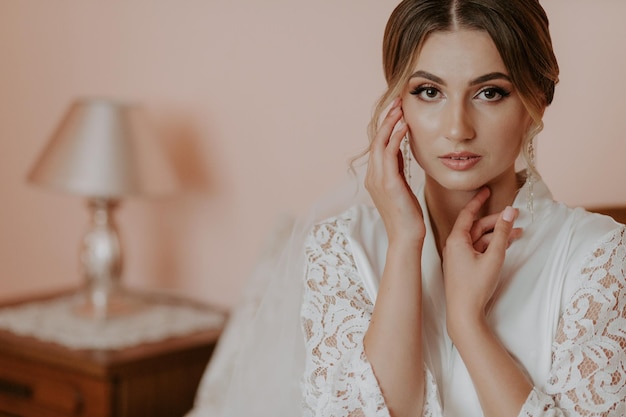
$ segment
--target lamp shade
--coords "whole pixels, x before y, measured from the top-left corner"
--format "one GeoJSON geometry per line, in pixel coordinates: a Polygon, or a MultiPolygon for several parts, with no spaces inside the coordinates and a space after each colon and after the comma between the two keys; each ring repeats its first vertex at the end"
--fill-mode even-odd
{"type": "Polygon", "coordinates": [[[104,99],[82,99],[75,102],[70,106],[63,119],[44,149],[28,176],[29,181],[37,184],[91,197],[116,198],[132,195],[157,195],[172,192],[177,186],[171,167],[157,143],[139,107],[104,99]]]}

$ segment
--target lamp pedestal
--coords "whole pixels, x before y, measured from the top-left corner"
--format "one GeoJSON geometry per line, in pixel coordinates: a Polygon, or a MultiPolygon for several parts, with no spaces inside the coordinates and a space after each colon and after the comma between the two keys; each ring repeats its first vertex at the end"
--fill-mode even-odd
{"type": "Polygon", "coordinates": [[[140,306],[124,293],[120,282],[122,267],[122,255],[119,234],[112,214],[118,205],[118,200],[103,198],[93,198],[88,200],[91,217],[90,227],[83,238],[80,250],[80,260],[82,272],[85,280],[84,298],[76,309],[76,313],[85,316],[96,319],[104,319],[133,312],[140,306]]]}

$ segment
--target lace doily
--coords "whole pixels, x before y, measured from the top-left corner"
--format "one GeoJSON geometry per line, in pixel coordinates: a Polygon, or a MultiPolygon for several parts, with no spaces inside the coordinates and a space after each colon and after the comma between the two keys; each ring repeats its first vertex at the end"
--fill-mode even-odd
{"type": "Polygon", "coordinates": [[[56,343],[74,349],[118,349],[149,342],[153,342],[172,337],[181,336],[198,331],[223,327],[225,316],[220,313],[187,305],[159,302],[143,304],[139,310],[130,314],[105,320],[95,320],[77,315],[74,310],[79,300],[78,296],[68,296],[51,300],[32,302],[0,309],[0,329],[7,330],[19,335],[30,336],[44,341],[56,343]]]}

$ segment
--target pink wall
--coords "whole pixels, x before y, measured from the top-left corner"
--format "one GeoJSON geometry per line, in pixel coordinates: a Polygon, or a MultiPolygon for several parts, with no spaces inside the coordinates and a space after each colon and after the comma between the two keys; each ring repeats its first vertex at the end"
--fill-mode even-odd
{"type": "MultiPolygon", "coordinates": [[[[281,213],[300,213],[344,175],[346,159],[366,145],[365,128],[373,103],[383,88],[379,54],[383,25],[396,2],[368,0],[301,2],[293,0],[252,1],[188,0],[184,2],[141,0],[129,2],[62,0],[51,2],[26,0],[0,3],[0,196],[0,300],[79,283],[77,247],[88,218],[82,200],[25,184],[25,175],[67,106],[77,96],[101,95],[143,102],[162,135],[162,145],[168,149],[184,186],[179,194],[161,200],[127,200],[118,213],[127,255],[124,281],[136,287],[169,290],[224,306],[232,306],[259,252],[263,238],[281,213]]],[[[626,118],[626,85],[621,74],[626,74],[626,29],[618,19],[626,14],[626,3],[619,1],[550,0],[545,2],[552,21],[554,41],[563,72],[554,105],[546,114],[546,129],[540,139],[540,169],[557,197],[571,204],[625,203],[626,191],[617,177],[624,174],[626,118]]]]}
{"type": "Polygon", "coordinates": [[[555,101],[545,115],[546,128],[539,139],[539,164],[543,177],[550,186],[555,197],[568,203],[586,205],[617,204],[626,205],[626,187],[622,179],[626,176],[626,29],[622,19],[626,14],[626,2],[618,0],[604,0],[593,2],[582,0],[544,0],[543,4],[550,16],[554,46],[561,69],[561,81],[557,88],[555,101]]]}

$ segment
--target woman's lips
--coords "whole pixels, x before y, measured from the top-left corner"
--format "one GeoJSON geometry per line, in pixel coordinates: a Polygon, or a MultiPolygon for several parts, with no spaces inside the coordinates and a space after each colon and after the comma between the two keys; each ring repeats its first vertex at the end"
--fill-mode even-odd
{"type": "Polygon", "coordinates": [[[480,161],[482,156],[467,152],[460,152],[458,153],[452,153],[441,156],[439,158],[443,165],[451,169],[458,171],[462,171],[470,169],[476,165],[480,161]]]}

